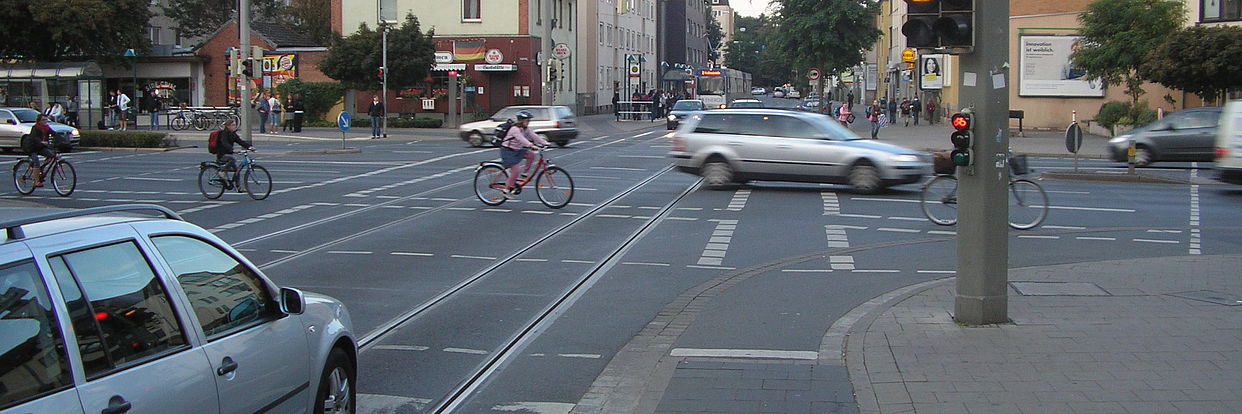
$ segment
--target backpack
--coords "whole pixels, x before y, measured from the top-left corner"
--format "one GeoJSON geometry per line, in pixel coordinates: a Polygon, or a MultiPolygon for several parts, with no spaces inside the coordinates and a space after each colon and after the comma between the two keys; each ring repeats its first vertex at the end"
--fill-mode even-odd
{"type": "Polygon", "coordinates": [[[207,147],[210,154],[219,154],[219,138],[220,130],[215,130],[209,135],[207,147]]]}
{"type": "Polygon", "coordinates": [[[503,123],[497,126],[494,131],[493,135],[490,140],[491,145],[499,147],[506,139],[508,132],[516,122],[512,119],[508,119],[503,123]]]}

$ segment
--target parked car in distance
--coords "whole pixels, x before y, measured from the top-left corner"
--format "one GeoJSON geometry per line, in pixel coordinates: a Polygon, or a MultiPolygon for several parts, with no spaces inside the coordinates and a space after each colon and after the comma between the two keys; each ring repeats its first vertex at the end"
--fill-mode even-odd
{"type": "Polygon", "coordinates": [[[530,129],[556,145],[563,147],[578,136],[579,132],[576,126],[576,117],[570,108],[563,106],[509,106],[498,111],[488,119],[464,124],[459,127],[459,137],[474,147],[480,147],[486,145],[491,141],[487,138],[493,134],[496,127],[509,119],[514,119],[518,112],[524,110],[531,112],[534,117],[530,122],[530,129]]]}
{"type": "Polygon", "coordinates": [[[760,87],[753,87],[751,91],[752,95],[765,95],[768,93],[767,92],[766,88],[760,87]]]}
{"type": "Polygon", "coordinates": [[[702,176],[709,187],[718,188],[751,180],[767,180],[846,184],[858,193],[874,193],[888,186],[918,182],[931,172],[931,156],[903,147],[861,138],[832,119],[819,114],[768,109],[725,109],[698,113],[687,119],[685,124],[672,137],[673,146],[668,155],[680,171],[702,176]]]}
{"type": "Polygon", "coordinates": [[[820,112],[821,100],[817,97],[809,97],[804,99],[799,106],[801,110],[809,112],[820,112]]]}
{"type": "Polygon", "coordinates": [[[1235,100],[1227,103],[1222,112],[1215,140],[1215,168],[1218,172],[1217,178],[1221,181],[1234,184],[1242,184],[1242,100],[1235,100]]]}
{"type": "Polygon", "coordinates": [[[799,91],[796,89],[791,89],[787,92],[786,96],[787,98],[796,99],[800,99],[801,95],[799,91]]]}
{"type": "MultiPolygon", "coordinates": [[[[29,108],[11,107],[0,108],[0,150],[7,151],[20,150],[22,137],[28,135],[35,122],[39,112],[29,108]]],[[[60,152],[69,152],[80,143],[80,130],[71,126],[55,122],[49,122],[54,136],[50,138],[52,146],[60,152]]]]}
{"type": "Polygon", "coordinates": [[[764,104],[760,101],[755,99],[738,99],[733,101],[728,104],[728,108],[763,108],[764,104]]]}
{"type": "Polygon", "coordinates": [[[1142,167],[1160,161],[1198,161],[1209,162],[1215,159],[1215,143],[1217,128],[1221,115],[1221,107],[1203,107],[1188,109],[1167,115],[1161,119],[1118,136],[1108,141],[1111,159],[1115,161],[1128,162],[1128,148],[1132,139],[1135,145],[1135,165],[1142,167]]]}
{"type": "Polygon", "coordinates": [[[786,95],[786,91],[781,88],[776,88],[773,93],[773,97],[778,98],[784,98],[786,95]]]}
{"type": "Polygon", "coordinates": [[[676,129],[682,121],[691,113],[704,110],[705,106],[702,100],[678,100],[670,109],[669,115],[666,118],[666,126],[668,130],[676,129]]]}
{"type": "Polygon", "coordinates": [[[172,211],[156,205],[123,205],[74,210],[0,207],[0,328],[0,414],[37,413],[321,413],[353,413],[356,409],[357,348],[349,312],[341,302],[326,296],[275,286],[254,264],[209,231],[185,221],[172,211]]]}

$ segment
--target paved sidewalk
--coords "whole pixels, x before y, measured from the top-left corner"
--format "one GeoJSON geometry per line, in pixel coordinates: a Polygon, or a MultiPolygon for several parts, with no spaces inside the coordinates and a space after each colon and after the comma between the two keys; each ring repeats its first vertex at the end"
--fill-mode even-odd
{"type": "Polygon", "coordinates": [[[934,282],[887,302],[855,325],[848,340],[846,360],[862,413],[1242,413],[1242,305],[1242,278],[1235,277],[1242,255],[1173,257],[1071,264],[1010,269],[1009,315],[1014,323],[981,327],[960,327],[951,318],[954,301],[953,278],[934,282]]]}

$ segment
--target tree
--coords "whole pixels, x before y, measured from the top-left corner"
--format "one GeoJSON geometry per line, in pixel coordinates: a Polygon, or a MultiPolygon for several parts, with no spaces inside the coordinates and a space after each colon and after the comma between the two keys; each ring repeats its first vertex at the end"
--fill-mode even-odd
{"type": "Polygon", "coordinates": [[[875,17],[879,10],[879,0],[773,0],[776,11],[776,24],[772,39],[779,56],[788,61],[800,72],[812,67],[817,67],[829,74],[842,72],[851,68],[863,61],[865,51],[871,48],[882,33],[875,25],[875,17]]]}
{"type": "Polygon", "coordinates": [[[331,17],[330,0],[292,0],[280,13],[281,19],[288,23],[299,33],[321,45],[330,44],[333,34],[331,27],[331,17]]]}
{"type": "Polygon", "coordinates": [[[1071,55],[1074,65],[1086,71],[1087,77],[1103,79],[1107,85],[1126,85],[1128,94],[1135,103],[1143,93],[1142,86],[1143,79],[1137,72],[1147,54],[1181,27],[1186,14],[1184,2],[1168,0],[1096,0],[1088,5],[1086,13],[1080,15],[1082,46],[1071,55]]]}
{"type": "Polygon", "coordinates": [[[0,30],[0,57],[15,59],[46,61],[95,58],[104,61],[118,61],[125,50],[131,48],[141,54],[149,49],[149,41],[146,36],[146,26],[151,17],[147,0],[6,0],[0,11],[0,21],[6,22],[0,30]]]}
{"type": "MultiPolygon", "coordinates": [[[[208,35],[214,32],[231,19],[235,19],[238,14],[237,10],[238,0],[170,0],[162,9],[164,15],[176,21],[183,37],[189,38],[208,35]]],[[[251,0],[251,21],[278,20],[284,1],[280,0],[251,0]]],[[[146,20],[141,24],[145,26],[146,20]]]]}
{"type": "Polygon", "coordinates": [[[747,72],[752,74],[752,85],[781,85],[791,80],[790,74],[791,68],[789,62],[777,55],[775,49],[768,47],[773,29],[771,18],[763,15],[756,17],[738,16],[735,23],[737,28],[734,35],[734,43],[730,45],[728,54],[725,59],[725,66],[747,72]]]}
{"type": "Polygon", "coordinates": [[[1196,94],[1211,102],[1215,101],[1230,89],[1242,86],[1241,73],[1236,66],[1242,61],[1242,27],[1232,26],[1196,26],[1176,32],[1147,54],[1145,61],[1138,67],[1138,74],[1145,79],[1173,88],[1196,94]]]}
{"type": "Polygon", "coordinates": [[[707,58],[709,61],[718,62],[721,54],[720,52],[723,47],[727,47],[727,45],[722,45],[721,43],[725,37],[722,28],[719,23],[713,15],[710,6],[706,9],[706,37],[708,45],[707,58]]]}
{"type": "MultiPolygon", "coordinates": [[[[336,40],[318,67],[327,76],[343,83],[347,88],[359,90],[378,90],[381,84],[376,80],[377,71],[382,65],[381,32],[372,30],[364,22],[355,33],[347,37],[336,40]]],[[[419,28],[418,18],[408,13],[402,25],[389,31],[388,40],[388,81],[397,88],[413,85],[426,77],[434,60],[434,44],[431,40],[432,32],[422,33],[419,28]]]]}

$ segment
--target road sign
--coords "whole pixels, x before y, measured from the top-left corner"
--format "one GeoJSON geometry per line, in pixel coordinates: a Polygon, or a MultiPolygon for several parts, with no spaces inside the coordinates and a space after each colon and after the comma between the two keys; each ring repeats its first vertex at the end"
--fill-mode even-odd
{"type": "Polygon", "coordinates": [[[818,80],[821,76],[821,71],[817,68],[811,68],[808,72],[808,76],[807,74],[808,79],[813,81],[818,80]]]}
{"type": "Polygon", "coordinates": [[[1067,127],[1066,134],[1066,148],[1071,153],[1077,154],[1082,146],[1082,131],[1078,124],[1074,122],[1067,127]]]}
{"type": "Polygon", "coordinates": [[[498,49],[488,49],[485,55],[485,62],[489,64],[497,64],[503,61],[503,56],[502,52],[498,49]]]}
{"type": "Polygon", "coordinates": [[[901,57],[903,62],[907,62],[911,63],[915,62],[916,58],[916,50],[911,48],[907,48],[902,51],[901,57]]]}
{"type": "Polygon", "coordinates": [[[350,128],[352,121],[352,119],[349,113],[345,111],[339,113],[337,120],[338,128],[343,132],[347,132],[350,128]]]}
{"type": "Polygon", "coordinates": [[[638,63],[631,63],[628,70],[630,78],[635,78],[640,77],[640,67],[638,63]]]}
{"type": "Polygon", "coordinates": [[[567,58],[571,55],[571,51],[569,46],[565,43],[559,43],[554,46],[552,53],[552,56],[558,59],[563,59],[567,58]]]}

